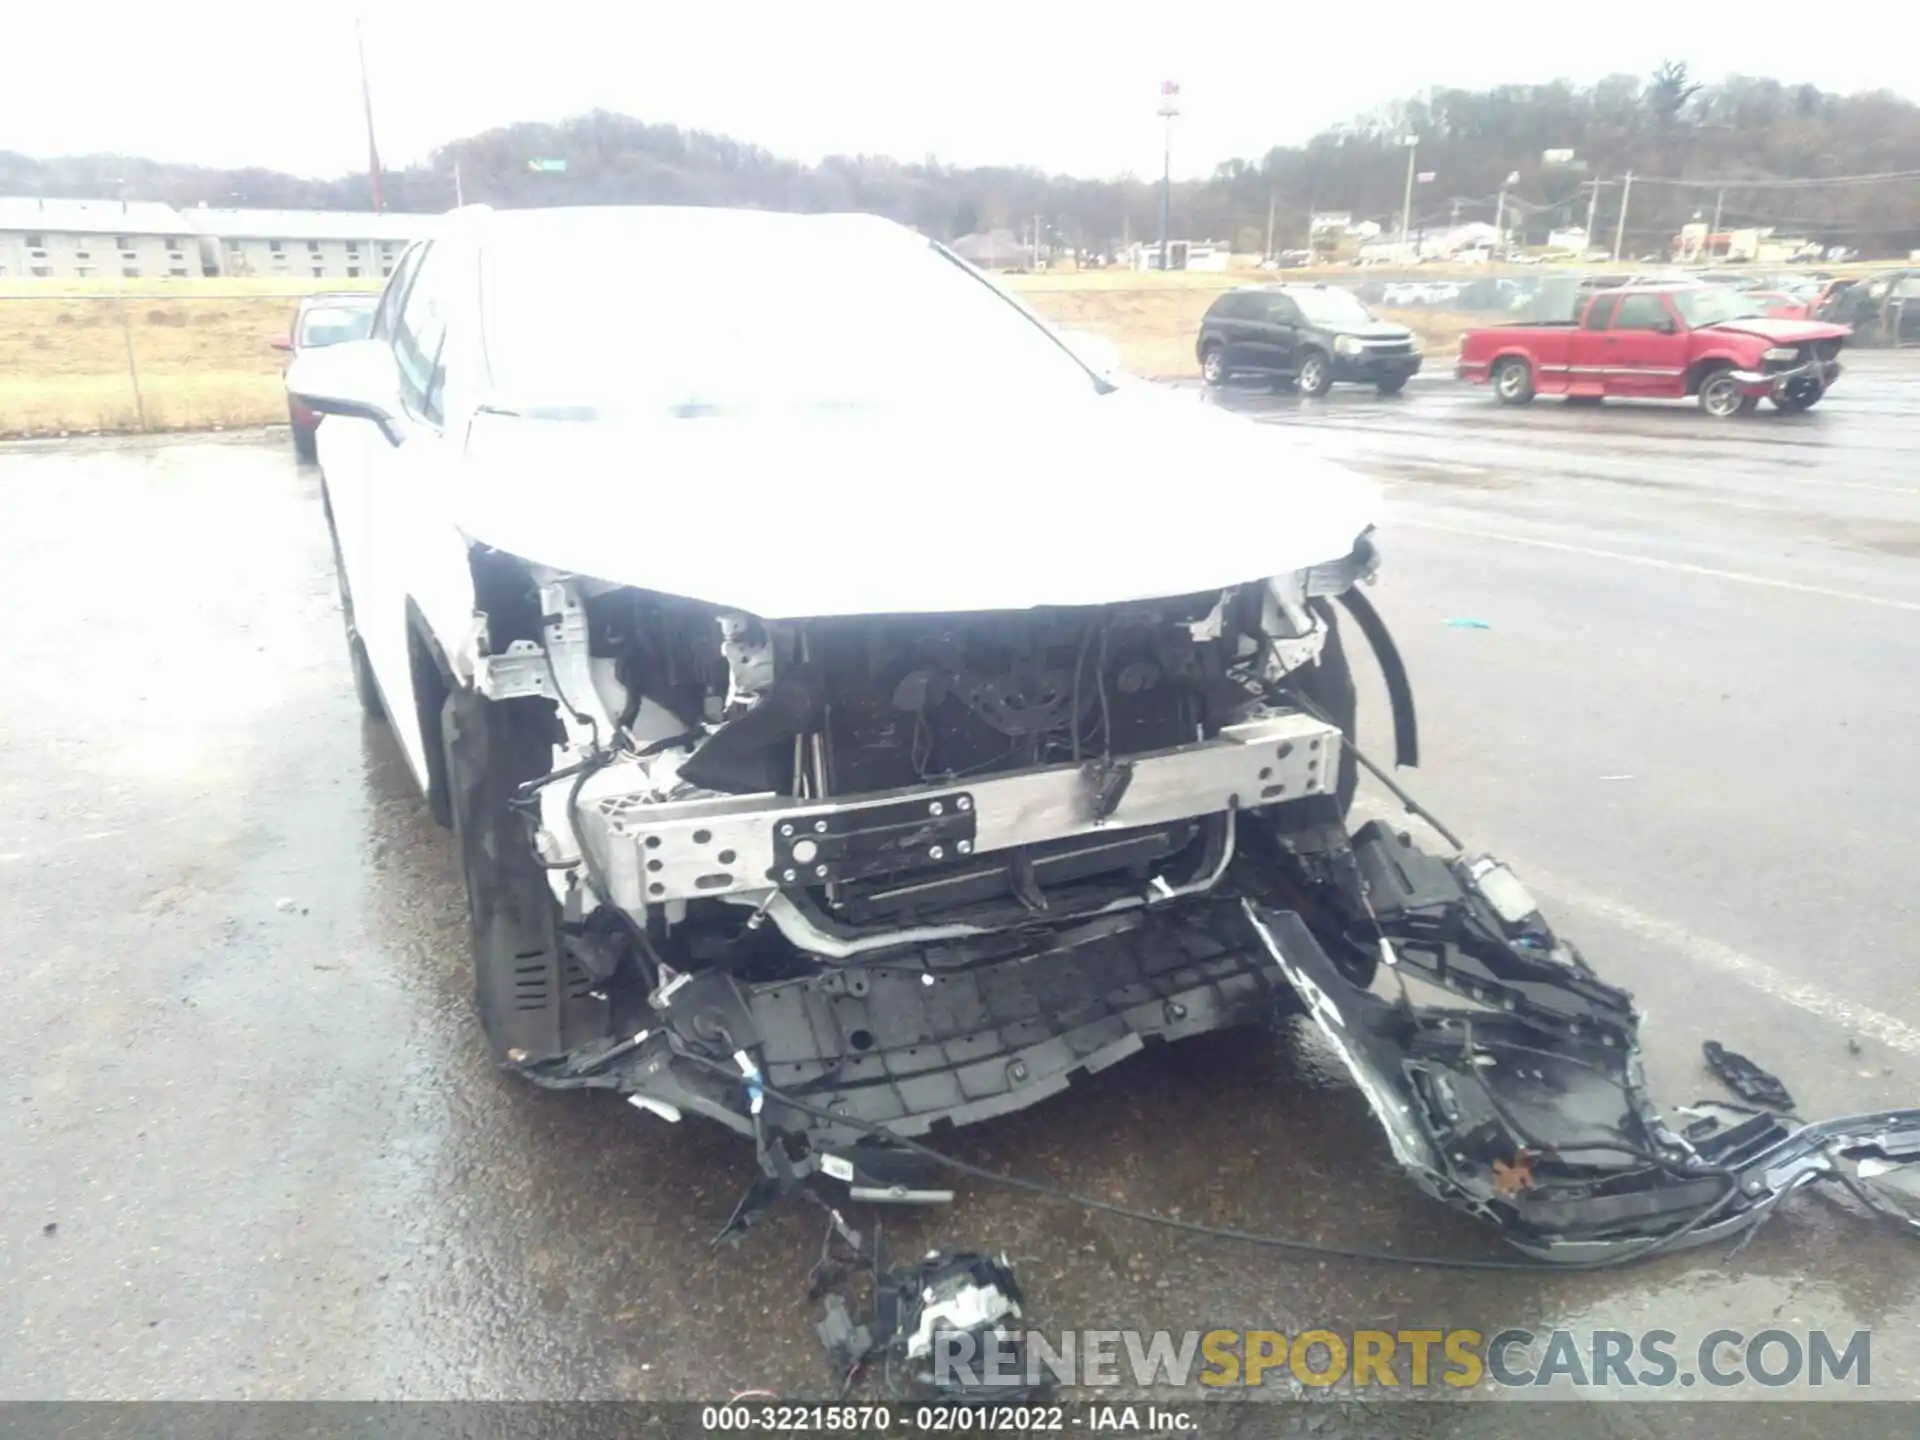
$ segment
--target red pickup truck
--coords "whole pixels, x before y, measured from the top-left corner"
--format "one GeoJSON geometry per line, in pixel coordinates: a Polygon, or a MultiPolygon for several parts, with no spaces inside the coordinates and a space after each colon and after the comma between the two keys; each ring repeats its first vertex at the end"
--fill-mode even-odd
{"type": "Polygon", "coordinates": [[[1851,331],[1846,325],[1768,317],[1765,305],[1727,287],[1661,283],[1599,290],[1579,300],[1571,320],[1498,326],[1470,331],[1462,340],[1456,373],[1463,379],[1491,384],[1500,401],[1518,405],[1544,393],[1593,402],[1608,397],[1680,399],[1696,395],[1706,413],[1722,418],[1751,411],[1764,396],[1782,411],[1806,410],[1818,401],[1840,373],[1838,353],[1851,331]]]}

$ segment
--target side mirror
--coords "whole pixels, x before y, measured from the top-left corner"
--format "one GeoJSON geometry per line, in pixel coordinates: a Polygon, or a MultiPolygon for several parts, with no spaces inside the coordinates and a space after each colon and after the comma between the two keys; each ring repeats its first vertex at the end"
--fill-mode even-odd
{"type": "Polygon", "coordinates": [[[1674,320],[1668,318],[1657,321],[1653,328],[1656,332],[1670,335],[1678,333],[1678,326],[1674,320]]]}
{"type": "Polygon", "coordinates": [[[1061,330],[1059,334],[1060,339],[1087,368],[1103,379],[1111,379],[1123,372],[1124,367],[1117,347],[1106,337],[1092,332],[1073,330],[1061,330]]]}
{"type": "Polygon", "coordinates": [[[272,339],[269,343],[273,349],[283,352],[290,352],[294,349],[291,340],[281,337],[272,339]]]}
{"type": "Polygon", "coordinates": [[[398,378],[390,348],[382,341],[364,339],[311,349],[298,354],[286,373],[286,391],[315,413],[370,420],[378,426],[390,443],[399,444],[404,434],[397,421],[400,412],[398,378]]]}

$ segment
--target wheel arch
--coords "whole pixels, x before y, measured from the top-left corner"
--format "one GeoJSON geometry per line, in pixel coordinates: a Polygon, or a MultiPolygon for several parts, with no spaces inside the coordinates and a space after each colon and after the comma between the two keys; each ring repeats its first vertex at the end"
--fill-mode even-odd
{"type": "Polygon", "coordinates": [[[444,749],[443,718],[445,703],[459,685],[445,648],[417,601],[410,595],[406,602],[406,623],[415,720],[422,748],[426,804],[435,821],[444,828],[452,828],[451,796],[444,749]]]}
{"type": "Polygon", "coordinates": [[[1741,362],[1737,357],[1725,351],[1717,351],[1694,359],[1686,370],[1684,395],[1691,397],[1698,395],[1701,385],[1709,374],[1716,370],[1724,368],[1741,368],[1741,362]]]}

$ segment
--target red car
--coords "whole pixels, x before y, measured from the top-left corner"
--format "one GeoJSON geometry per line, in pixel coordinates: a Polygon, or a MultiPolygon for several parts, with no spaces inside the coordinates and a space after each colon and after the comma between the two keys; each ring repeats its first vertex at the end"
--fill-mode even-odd
{"type": "MultiPolygon", "coordinates": [[[[301,350],[368,338],[379,296],[376,292],[326,292],[303,297],[298,303],[288,337],[271,341],[274,348],[288,354],[288,365],[301,350]]],[[[294,447],[300,457],[310,461],[316,458],[315,439],[320,416],[289,394],[288,409],[294,447]]]]}
{"type": "Polygon", "coordinates": [[[1491,384],[1502,403],[1524,404],[1540,393],[1590,401],[1611,397],[1674,399],[1696,397],[1708,415],[1729,416],[1750,412],[1763,397],[1783,411],[1802,411],[1817,403],[1841,372],[1837,356],[1851,330],[1840,324],[1770,317],[1763,301],[1722,286],[1661,284],[1605,289],[1580,300],[1572,320],[1473,329],[1462,340],[1456,372],[1462,379],[1491,384]]]}

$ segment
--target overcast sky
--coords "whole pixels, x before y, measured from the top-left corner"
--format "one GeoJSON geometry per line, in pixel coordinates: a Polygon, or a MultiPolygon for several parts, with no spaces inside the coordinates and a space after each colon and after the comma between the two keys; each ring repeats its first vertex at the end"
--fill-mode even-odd
{"type": "MultiPolygon", "coordinates": [[[[1624,0],[1593,11],[1590,25],[1528,20],[1527,8],[1388,1],[1303,6],[1247,0],[1183,7],[1054,0],[1012,5],[930,5],[921,0],[633,0],[621,6],[554,1],[511,8],[396,0],[366,14],[365,31],[383,161],[404,165],[452,138],[519,119],[555,119],[597,107],[727,134],[808,161],[833,152],[869,152],[964,163],[1021,163],[1092,176],[1159,173],[1161,129],[1153,114],[1163,78],[1181,83],[1185,113],[1175,132],[1175,172],[1205,175],[1220,158],[1258,155],[1379,103],[1436,84],[1468,86],[1646,72],[1664,58],[1684,59],[1707,79],[1740,72],[1843,90],[1920,91],[1911,39],[1892,0],[1849,5],[1837,24],[1807,12],[1624,0]]],[[[256,165],[327,177],[366,163],[351,17],[355,0],[330,5],[129,7],[127,24],[112,24],[97,4],[12,5],[1,30],[0,147],[40,156],[111,151],[221,166],[256,165]]]]}

